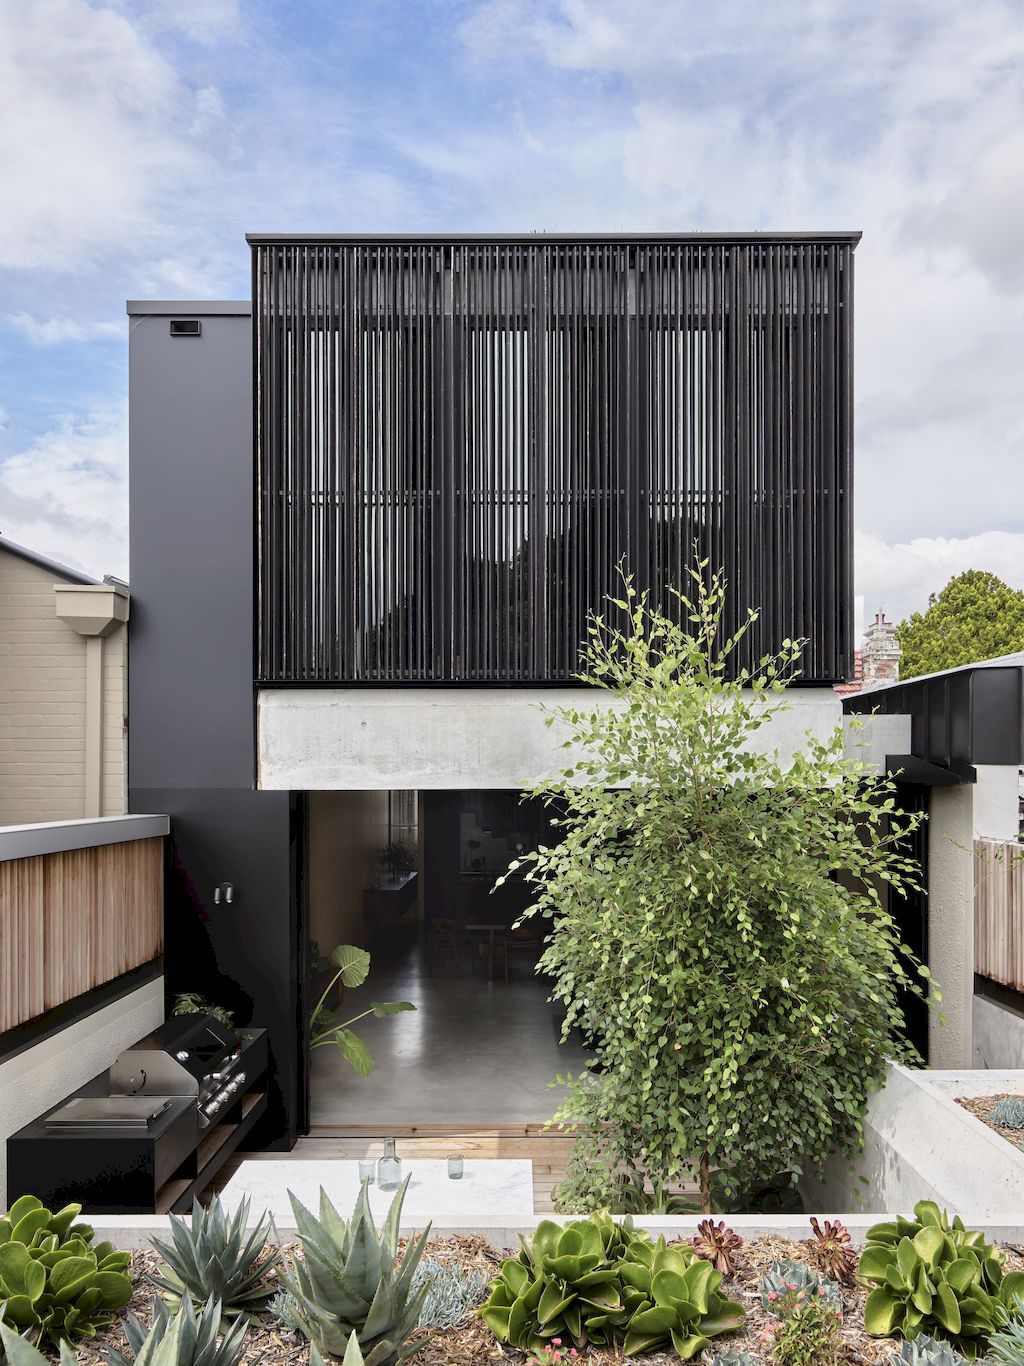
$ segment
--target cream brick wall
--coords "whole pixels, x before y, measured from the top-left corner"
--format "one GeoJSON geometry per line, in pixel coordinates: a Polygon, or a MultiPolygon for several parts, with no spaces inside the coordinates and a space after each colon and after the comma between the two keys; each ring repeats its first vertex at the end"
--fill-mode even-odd
{"type": "MultiPolygon", "coordinates": [[[[0,825],[81,818],[84,810],[86,640],[57,617],[53,584],[61,580],[54,572],[6,551],[0,541],[0,825]]],[[[102,768],[102,815],[121,815],[125,809],[126,628],[121,626],[104,641],[102,768]]]]}

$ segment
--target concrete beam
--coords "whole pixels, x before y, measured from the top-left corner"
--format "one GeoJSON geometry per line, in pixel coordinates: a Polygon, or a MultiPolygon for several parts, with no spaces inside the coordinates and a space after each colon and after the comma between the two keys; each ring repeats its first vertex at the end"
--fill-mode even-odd
{"type": "MultiPolygon", "coordinates": [[[[545,719],[560,706],[591,710],[622,705],[604,691],[583,688],[410,688],[263,689],[258,698],[259,787],[272,790],[523,789],[560,773],[578,757],[565,747],[569,731],[557,717],[549,727],[545,719]]],[[[841,704],[831,690],[807,689],[788,693],[787,709],[756,734],[752,748],[764,753],[777,751],[784,761],[805,745],[808,734],[825,740],[841,720],[841,704]]],[[[876,765],[892,745],[903,717],[868,718],[857,735],[856,757],[876,765]],[[888,727],[884,736],[874,737],[880,721],[888,727]]]]}

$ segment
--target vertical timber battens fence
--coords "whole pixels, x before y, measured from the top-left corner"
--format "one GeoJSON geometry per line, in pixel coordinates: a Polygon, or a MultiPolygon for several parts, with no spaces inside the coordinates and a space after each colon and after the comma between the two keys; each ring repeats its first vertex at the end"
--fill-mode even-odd
{"type": "Polygon", "coordinates": [[[752,606],[761,614],[736,658],[748,666],[787,637],[806,639],[802,681],[825,683],[848,678],[852,663],[852,262],[858,235],[620,238],[309,239],[252,237],[258,544],[258,678],[261,683],[547,683],[572,679],[588,614],[616,592],[621,561],[662,610],[679,615],[666,585],[684,586],[694,544],[729,580],[726,629],[731,632],[752,606]]]}

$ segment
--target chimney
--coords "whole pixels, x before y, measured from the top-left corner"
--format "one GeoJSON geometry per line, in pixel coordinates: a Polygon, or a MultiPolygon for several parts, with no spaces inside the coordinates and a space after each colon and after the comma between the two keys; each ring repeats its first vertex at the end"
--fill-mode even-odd
{"type": "Polygon", "coordinates": [[[887,620],[884,612],[880,611],[875,614],[874,622],[865,631],[862,654],[863,687],[867,689],[875,685],[899,681],[900,648],[896,638],[896,625],[887,620]]]}

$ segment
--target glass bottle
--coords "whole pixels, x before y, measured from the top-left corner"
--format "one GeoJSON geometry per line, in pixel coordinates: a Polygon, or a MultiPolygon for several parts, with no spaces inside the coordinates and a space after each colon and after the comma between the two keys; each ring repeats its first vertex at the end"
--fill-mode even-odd
{"type": "Polygon", "coordinates": [[[401,1163],[396,1154],[396,1141],[393,1137],[385,1138],[383,1155],[379,1160],[377,1166],[377,1185],[383,1191],[390,1191],[397,1190],[401,1183],[401,1163]]]}

